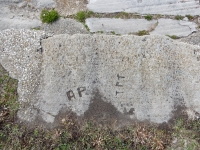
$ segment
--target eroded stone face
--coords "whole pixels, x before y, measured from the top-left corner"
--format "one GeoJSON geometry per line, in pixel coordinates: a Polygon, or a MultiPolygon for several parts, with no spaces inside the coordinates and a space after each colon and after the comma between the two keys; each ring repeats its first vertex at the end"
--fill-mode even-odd
{"type": "MultiPolygon", "coordinates": [[[[200,113],[200,91],[199,93],[200,85],[199,71],[200,61],[199,62],[200,49],[196,46],[177,42],[162,36],[143,36],[145,37],[129,36],[89,35],[59,35],[46,39],[42,41],[42,53],[38,59],[30,59],[30,62],[25,58],[14,53],[17,49],[11,46],[5,50],[5,41],[1,43],[0,52],[0,61],[11,74],[15,69],[11,67],[20,58],[18,65],[22,68],[26,68],[29,63],[29,69],[27,73],[22,70],[16,70],[16,74],[21,72],[20,76],[13,76],[18,79],[20,84],[26,82],[26,86],[19,86],[18,91],[21,98],[25,99],[30,103],[32,107],[25,106],[18,114],[19,118],[28,121],[32,121],[39,116],[47,123],[53,123],[59,112],[72,111],[80,116],[88,115],[91,107],[98,109],[98,106],[106,106],[106,103],[111,107],[116,109],[119,113],[115,113],[114,115],[124,114],[124,116],[136,120],[144,121],[147,120],[157,123],[161,123],[169,121],[172,117],[174,112],[180,108],[184,108],[196,112],[200,113]],[[37,86],[32,89],[31,93],[26,91],[31,89],[32,83],[36,83],[37,86]],[[105,103],[95,103],[95,101],[101,101],[105,103]],[[30,65],[35,63],[37,67],[30,65]],[[28,74],[37,74],[37,76],[30,75],[28,74]],[[31,80],[35,82],[28,82],[31,80]]],[[[33,53],[28,54],[31,58],[35,58],[36,52],[34,52],[34,43],[29,43],[33,53]]],[[[110,112],[108,107],[99,108],[99,110],[110,112]]],[[[18,47],[19,50],[26,52],[24,47],[18,47]]],[[[8,40],[13,39],[13,37],[6,34],[8,40]]],[[[22,45],[24,45],[25,39],[21,39],[22,45]]],[[[2,33],[0,39],[3,40],[2,33]]]]}
{"type": "Polygon", "coordinates": [[[172,116],[173,112],[178,106],[185,107],[189,107],[199,112],[199,106],[195,104],[198,100],[198,75],[196,66],[199,64],[198,57],[199,50],[195,47],[181,43],[176,43],[168,38],[157,36],[136,37],[134,36],[100,36],[78,35],[70,37],[66,35],[52,37],[43,41],[43,49],[44,47],[42,70],[43,81],[42,85],[41,94],[42,103],[38,105],[43,112],[43,116],[46,116],[45,120],[50,121],[48,113],[51,112],[54,117],[62,107],[68,107],[79,115],[83,115],[86,110],[87,110],[94,92],[97,90],[105,102],[109,102],[116,107],[119,112],[128,114],[132,119],[147,120],[158,123],[167,122],[172,116]]]}

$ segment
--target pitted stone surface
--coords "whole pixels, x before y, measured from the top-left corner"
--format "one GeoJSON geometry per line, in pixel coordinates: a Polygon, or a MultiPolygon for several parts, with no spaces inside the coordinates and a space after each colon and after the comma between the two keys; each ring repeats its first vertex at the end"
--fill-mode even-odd
{"type": "Polygon", "coordinates": [[[20,114],[23,114],[23,119],[29,121],[33,121],[35,117],[36,113],[36,112],[35,108],[34,110],[32,105],[36,103],[38,99],[37,94],[37,90],[40,78],[40,70],[42,54],[41,51],[42,49],[40,43],[41,38],[43,38],[45,34],[42,32],[34,32],[30,30],[16,30],[10,29],[12,30],[5,30],[1,32],[0,33],[0,62],[6,70],[8,70],[10,76],[16,79],[18,79],[18,93],[19,97],[18,99],[21,105],[21,107],[18,114],[21,116],[20,114]]]}
{"type": "Polygon", "coordinates": [[[19,118],[29,121],[33,121],[37,116],[41,116],[45,122],[53,123],[60,111],[67,110],[71,110],[78,115],[83,115],[89,108],[91,103],[91,99],[98,99],[95,93],[98,93],[103,101],[111,104],[120,112],[131,118],[143,121],[146,120],[157,123],[167,122],[173,117],[173,113],[180,107],[200,113],[200,105],[198,105],[200,101],[200,80],[199,76],[200,56],[200,50],[198,46],[191,45],[171,40],[170,38],[162,36],[143,36],[145,37],[129,36],[87,35],[57,35],[42,41],[43,54],[36,51],[39,47],[39,40],[42,34],[29,31],[25,32],[21,31],[7,31],[0,34],[0,63],[10,72],[11,76],[19,80],[18,94],[19,93],[19,101],[23,101],[27,103],[24,107],[18,114],[19,118]]]}
{"type": "Polygon", "coordinates": [[[178,106],[187,107],[195,111],[200,112],[200,106],[196,105],[199,101],[199,88],[200,88],[198,71],[199,61],[199,51],[198,47],[172,41],[171,39],[159,36],[148,36],[144,37],[126,36],[117,37],[115,36],[101,36],[77,35],[71,36],[65,35],[60,35],[43,41],[44,54],[42,68],[42,72],[43,80],[41,92],[41,102],[38,106],[43,112],[42,116],[47,121],[52,122],[58,111],[64,107],[69,108],[80,116],[87,110],[90,103],[90,99],[94,97],[93,92],[97,90],[103,98],[103,100],[112,104],[122,113],[132,112],[130,118],[141,120],[149,120],[157,123],[161,123],[170,119],[174,111],[178,106]]]}
{"type": "Polygon", "coordinates": [[[89,2],[87,6],[88,9],[93,11],[96,12],[104,13],[123,12],[135,13],[146,14],[158,14],[177,15],[188,15],[186,14],[195,15],[199,15],[200,9],[199,1],[197,0],[89,0],[89,2]]]}
{"type": "Polygon", "coordinates": [[[109,32],[113,31],[118,34],[125,34],[132,33],[136,33],[141,30],[145,30],[150,31],[154,29],[157,25],[157,21],[156,20],[150,21],[148,21],[144,19],[120,19],[102,18],[88,18],[87,20],[86,18],[86,23],[90,30],[90,32],[95,32],[100,31],[109,32]]]}
{"type": "Polygon", "coordinates": [[[87,34],[90,32],[86,30],[86,29],[82,23],[78,22],[75,20],[67,18],[66,19],[62,18],[59,18],[57,21],[51,24],[42,24],[41,28],[40,29],[45,31],[47,33],[55,35],[56,34],[76,34],[78,33],[87,34]]]}

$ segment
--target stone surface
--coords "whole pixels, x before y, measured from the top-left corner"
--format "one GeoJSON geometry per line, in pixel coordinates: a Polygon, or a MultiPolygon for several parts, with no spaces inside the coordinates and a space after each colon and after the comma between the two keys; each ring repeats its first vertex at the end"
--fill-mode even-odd
{"type": "Polygon", "coordinates": [[[199,76],[200,56],[200,50],[198,46],[191,45],[171,40],[170,38],[162,36],[145,36],[141,37],[133,36],[83,35],[57,35],[48,39],[42,40],[42,50],[40,46],[40,39],[43,37],[41,32],[35,32],[20,30],[7,30],[0,33],[0,62],[9,72],[11,76],[19,80],[19,88],[18,86],[19,100],[22,105],[17,117],[27,121],[33,121],[39,117],[49,124],[53,123],[60,112],[72,111],[79,116],[92,115],[95,111],[107,118],[104,111],[106,110],[110,116],[122,114],[126,117],[136,120],[160,123],[166,122],[173,118],[175,114],[177,117],[181,111],[185,109],[195,112],[200,113],[200,80],[199,76]],[[113,113],[114,108],[116,109],[113,113]]]}
{"type": "Polygon", "coordinates": [[[0,30],[11,29],[9,28],[20,29],[28,29],[36,27],[41,26],[41,22],[39,16],[40,18],[40,11],[39,11],[35,9],[30,8],[28,4],[26,4],[22,9],[20,4],[20,6],[12,4],[13,5],[9,4],[0,3],[0,10],[1,8],[0,16],[0,30]]]}
{"type": "Polygon", "coordinates": [[[46,33],[55,34],[53,35],[58,34],[74,34],[79,33],[86,34],[90,32],[88,31],[87,31],[83,24],[72,19],[67,18],[65,19],[61,18],[55,22],[51,24],[42,24],[41,29],[42,31],[43,29],[46,33]]]}
{"type": "Polygon", "coordinates": [[[127,12],[145,14],[159,14],[178,15],[184,15],[188,14],[193,15],[199,15],[200,9],[199,1],[197,0],[149,0],[89,0],[89,2],[87,6],[88,9],[93,11],[96,12],[104,13],[123,12],[127,12]]]}
{"type": "Polygon", "coordinates": [[[0,30],[11,29],[11,28],[18,29],[38,29],[43,30],[47,33],[54,34],[61,34],[68,33],[66,34],[85,33],[89,33],[86,29],[81,23],[69,18],[63,19],[65,18],[60,17],[60,19],[55,22],[51,24],[42,24],[41,20],[40,19],[40,14],[41,10],[39,8],[35,8],[37,4],[36,2],[28,2],[24,1],[24,2],[19,3],[16,5],[12,3],[1,3],[0,1],[0,9],[2,10],[0,13],[0,30]]]}
{"type": "Polygon", "coordinates": [[[37,115],[37,111],[33,108],[38,99],[37,93],[37,88],[39,83],[40,77],[39,75],[40,73],[42,53],[42,49],[40,43],[41,39],[46,36],[43,32],[27,30],[17,30],[11,29],[13,30],[5,30],[1,32],[0,33],[0,62],[4,68],[5,68],[9,71],[9,75],[13,78],[18,79],[18,101],[19,101],[21,105],[20,104],[21,107],[18,114],[23,114],[23,119],[28,121],[32,121],[36,116],[37,115]]]}
{"type": "Polygon", "coordinates": [[[154,34],[167,35],[171,35],[169,36],[175,35],[179,37],[182,37],[187,36],[196,31],[197,31],[197,25],[195,23],[186,21],[179,20],[165,19],[158,19],[158,26],[149,34],[154,34]]]}
{"type": "Polygon", "coordinates": [[[57,5],[56,4],[54,0],[33,0],[31,1],[35,6],[37,8],[53,8],[57,5]]]}
{"type": "Polygon", "coordinates": [[[187,37],[185,37],[178,40],[180,41],[194,45],[196,45],[200,47],[200,33],[198,32],[196,33],[195,33],[187,37]]]}
{"type": "Polygon", "coordinates": [[[84,11],[88,9],[86,8],[87,2],[89,0],[55,0],[56,4],[56,10],[58,10],[60,14],[66,16],[66,15],[70,15],[75,14],[80,11],[84,11]]]}
{"type": "Polygon", "coordinates": [[[157,24],[157,22],[156,20],[152,21],[148,21],[144,19],[119,19],[101,18],[88,18],[87,20],[86,18],[86,23],[90,30],[90,32],[96,32],[98,31],[109,32],[113,31],[118,34],[122,34],[135,33],[141,30],[147,30],[149,31],[155,28],[157,24]]]}

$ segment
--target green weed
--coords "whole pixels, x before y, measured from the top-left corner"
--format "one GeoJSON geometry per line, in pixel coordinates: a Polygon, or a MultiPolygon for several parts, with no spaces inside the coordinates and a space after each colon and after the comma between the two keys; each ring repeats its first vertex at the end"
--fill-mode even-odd
{"type": "Polygon", "coordinates": [[[179,37],[175,35],[169,36],[171,35],[165,35],[171,38],[172,39],[179,39],[179,37]]]}
{"type": "Polygon", "coordinates": [[[175,18],[177,20],[182,20],[184,17],[180,15],[176,15],[175,18]]]}
{"type": "Polygon", "coordinates": [[[139,30],[137,34],[138,36],[149,35],[149,32],[145,30],[141,30],[140,32],[139,30]]]}
{"type": "Polygon", "coordinates": [[[151,15],[147,15],[146,17],[145,15],[145,19],[149,21],[153,19],[153,16],[151,15]]]}
{"type": "Polygon", "coordinates": [[[85,23],[85,19],[90,17],[95,14],[93,13],[95,12],[89,11],[81,11],[77,13],[75,17],[79,22],[85,23]]]}
{"type": "Polygon", "coordinates": [[[111,31],[111,34],[115,35],[115,31],[111,31]]]}
{"type": "Polygon", "coordinates": [[[41,13],[40,17],[43,23],[51,23],[55,21],[59,18],[59,15],[57,11],[55,10],[51,10],[43,9],[41,13]]]}
{"type": "Polygon", "coordinates": [[[186,16],[189,20],[193,20],[194,18],[194,17],[188,14],[189,15],[185,15],[185,18],[186,16]]]}

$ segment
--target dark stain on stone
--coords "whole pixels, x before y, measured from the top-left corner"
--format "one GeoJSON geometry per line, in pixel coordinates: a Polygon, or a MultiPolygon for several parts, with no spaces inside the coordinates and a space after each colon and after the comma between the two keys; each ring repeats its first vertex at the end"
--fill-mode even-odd
{"type": "Polygon", "coordinates": [[[129,114],[132,115],[133,115],[135,110],[136,109],[132,108],[129,110],[129,114]]]}
{"type": "Polygon", "coordinates": [[[95,93],[94,91],[94,96],[91,101],[90,105],[88,109],[84,114],[84,119],[89,120],[94,120],[100,124],[104,125],[106,124],[108,125],[114,123],[112,122],[117,122],[118,125],[122,126],[127,125],[131,122],[132,122],[129,116],[125,115],[120,112],[110,103],[103,101],[102,97],[98,90],[95,93]]]}
{"type": "Polygon", "coordinates": [[[186,110],[186,107],[183,105],[179,105],[175,107],[172,113],[171,119],[168,121],[168,123],[174,125],[179,118],[189,119],[188,118],[188,116],[185,110],[186,110]]]}
{"type": "Polygon", "coordinates": [[[141,40],[145,42],[147,38],[147,37],[146,37],[141,40]]]}

